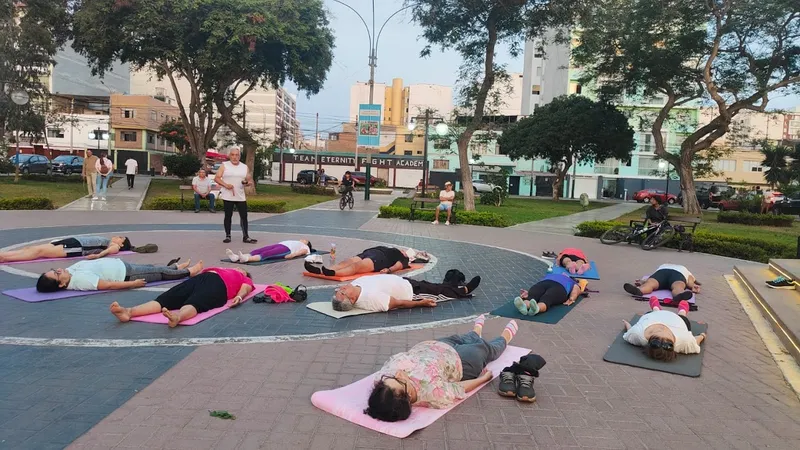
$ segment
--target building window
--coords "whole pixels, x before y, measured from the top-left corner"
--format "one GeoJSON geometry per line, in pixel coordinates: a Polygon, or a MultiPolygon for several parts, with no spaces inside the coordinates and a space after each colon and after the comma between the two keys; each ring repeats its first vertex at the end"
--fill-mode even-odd
{"type": "Polygon", "coordinates": [[[539,95],[541,90],[541,85],[533,85],[532,88],[532,95],[539,95]]]}
{"type": "Polygon", "coordinates": [[[129,109],[123,109],[122,111],[124,119],[125,118],[135,118],[135,110],[129,109]]]}
{"type": "Polygon", "coordinates": [[[542,58],[544,55],[544,51],[543,47],[539,46],[535,49],[534,56],[536,58],[542,58]]]}
{"type": "Polygon", "coordinates": [[[577,84],[575,93],[577,94],[581,94],[582,92],[582,86],[581,84],[577,84]]]}
{"type": "MultiPolygon", "coordinates": [[[[639,145],[638,151],[646,153],[655,153],[656,148],[655,143],[654,137],[652,133],[642,133],[641,138],[639,145]]],[[[662,139],[665,149],[667,146],[666,135],[662,133],[662,139]]]]}
{"type": "Polygon", "coordinates": [[[541,66],[537,66],[539,67],[536,67],[536,76],[541,76],[543,72],[543,68],[541,66]]]}
{"type": "Polygon", "coordinates": [[[417,152],[416,150],[416,155],[422,155],[423,151],[419,150],[417,152]]]}
{"type": "Polygon", "coordinates": [[[619,161],[613,158],[609,158],[602,162],[595,165],[594,168],[594,173],[601,174],[619,174],[619,161]]]}
{"type": "Polygon", "coordinates": [[[50,138],[64,138],[64,134],[63,130],[57,129],[48,129],[47,132],[47,137],[50,138]]]}
{"type": "Polygon", "coordinates": [[[158,116],[156,111],[151,110],[150,113],[150,119],[153,120],[157,120],[157,118],[158,116]]]}
{"type": "Polygon", "coordinates": [[[440,159],[442,160],[433,160],[433,169],[444,170],[449,170],[449,160],[445,159],[440,159]]]}
{"type": "Polygon", "coordinates": [[[339,139],[339,134],[337,133],[333,133],[329,135],[328,140],[331,141],[338,141],[339,139]]]}
{"type": "Polygon", "coordinates": [[[744,171],[747,172],[763,172],[763,168],[760,163],[759,161],[745,160],[744,162],[743,160],[744,167],[744,171]]]}
{"type": "Polygon", "coordinates": [[[413,141],[414,135],[412,134],[406,134],[405,137],[405,142],[408,143],[412,143],[413,141]]]}
{"type": "Polygon", "coordinates": [[[644,156],[639,156],[638,175],[643,176],[656,176],[659,170],[658,165],[659,159],[654,156],[646,156],[642,155],[644,156]]]}
{"type": "Polygon", "coordinates": [[[404,156],[411,156],[413,153],[413,151],[407,151],[409,150],[405,151],[404,152],[404,156]]]}
{"type": "Polygon", "coordinates": [[[441,150],[446,149],[450,149],[451,143],[449,139],[436,139],[434,142],[434,149],[438,149],[441,150]]]}
{"type": "Polygon", "coordinates": [[[713,165],[715,171],[722,172],[736,172],[736,160],[716,160],[713,165]]]}
{"type": "Polygon", "coordinates": [[[152,134],[148,134],[147,136],[147,140],[148,144],[155,144],[155,139],[153,135],[152,134]]]}
{"type": "Polygon", "coordinates": [[[136,142],[137,140],[137,132],[133,131],[124,131],[120,133],[123,142],[136,142]]]}

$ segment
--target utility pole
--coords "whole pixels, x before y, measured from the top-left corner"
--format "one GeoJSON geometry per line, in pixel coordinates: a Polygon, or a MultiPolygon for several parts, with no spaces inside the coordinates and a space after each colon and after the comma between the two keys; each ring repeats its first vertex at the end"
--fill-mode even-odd
{"type": "Polygon", "coordinates": [[[243,104],[243,117],[242,126],[245,130],[246,133],[246,101],[244,101],[243,104]]]}
{"type": "Polygon", "coordinates": [[[429,130],[430,112],[430,108],[426,108],[425,113],[425,128],[424,132],[423,155],[423,170],[422,193],[423,199],[426,195],[426,190],[428,182],[428,144],[429,130]]]}
{"type": "Polygon", "coordinates": [[[319,170],[318,151],[318,147],[319,125],[319,114],[317,111],[316,116],[315,137],[315,149],[314,147],[315,155],[315,164],[317,172],[319,170]]]}
{"type": "Polygon", "coordinates": [[[72,98],[70,102],[70,154],[74,154],[74,145],[73,147],[74,141],[73,137],[74,135],[74,98],[72,98]]]}

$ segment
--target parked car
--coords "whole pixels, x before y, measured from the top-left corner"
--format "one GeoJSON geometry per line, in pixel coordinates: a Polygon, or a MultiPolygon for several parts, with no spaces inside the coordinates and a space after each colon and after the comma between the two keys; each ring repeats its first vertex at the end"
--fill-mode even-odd
{"type": "Polygon", "coordinates": [[[480,179],[472,179],[473,188],[474,192],[478,193],[485,192],[491,192],[498,187],[493,184],[480,179]]]}
{"type": "MultiPolygon", "coordinates": [[[[740,211],[744,210],[743,201],[748,202],[749,206],[746,208],[748,212],[757,213],[761,211],[761,201],[755,201],[761,195],[755,191],[751,191],[744,194],[736,194],[729,198],[720,201],[718,207],[720,211],[740,211]]],[[[771,203],[767,209],[768,213],[772,209],[773,205],[771,203]]]]}
{"type": "Polygon", "coordinates": [[[18,165],[20,172],[24,174],[37,173],[50,175],[52,172],[52,166],[50,161],[46,157],[39,155],[28,155],[22,154],[11,158],[12,162],[18,165]]]}
{"type": "Polygon", "coordinates": [[[772,212],[775,214],[781,214],[800,215],[800,192],[799,192],[790,197],[784,197],[780,200],[775,201],[772,208],[772,212]]]}
{"type": "Polygon", "coordinates": [[[297,173],[296,177],[296,181],[301,184],[316,184],[318,177],[316,170],[302,170],[297,173]]]}
{"type": "MultiPolygon", "coordinates": [[[[351,172],[351,175],[354,180],[356,185],[361,186],[365,185],[366,177],[366,172],[351,172]]],[[[379,180],[382,181],[381,179],[371,175],[370,178],[370,186],[374,186],[379,180]]]]}
{"type": "MultiPolygon", "coordinates": [[[[737,192],[734,188],[724,183],[709,182],[695,182],[695,193],[701,208],[706,209],[710,207],[717,208],[721,200],[732,197],[737,192]]],[[[683,206],[683,193],[681,192],[678,196],[678,203],[683,206]]]]}
{"type": "Polygon", "coordinates": [[[646,203],[650,201],[650,198],[657,198],[660,203],[665,203],[674,204],[678,201],[678,197],[672,194],[667,194],[664,190],[656,189],[644,189],[636,192],[633,196],[633,200],[642,203],[646,203]]]}
{"type": "Polygon", "coordinates": [[[79,156],[69,155],[61,155],[52,160],[52,169],[53,173],[59,173],[68,176],[74,173],[81,174],[83,169],[84,158],[79,156]]]}

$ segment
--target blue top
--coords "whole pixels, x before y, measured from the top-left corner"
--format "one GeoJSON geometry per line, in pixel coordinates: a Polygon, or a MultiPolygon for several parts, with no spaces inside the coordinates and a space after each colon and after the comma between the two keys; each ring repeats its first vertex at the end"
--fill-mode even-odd
{"type": "Polygon", "coordinates": [[[111,239],[106,237],[90,235],[88,236],[76,236],[75,239],[80,243],[82,248],[101,248],[106,249],[111,243],[111,239]]]}
{"type": "Polygon", "coordinates": [[[554,274],[556,273],[551,273],[544,276],[543,280],[549,280],[554,281],[558,283],[563,286],[569,295],[576,284],[576,281],[569,276],[562,273],[554,274]]]}

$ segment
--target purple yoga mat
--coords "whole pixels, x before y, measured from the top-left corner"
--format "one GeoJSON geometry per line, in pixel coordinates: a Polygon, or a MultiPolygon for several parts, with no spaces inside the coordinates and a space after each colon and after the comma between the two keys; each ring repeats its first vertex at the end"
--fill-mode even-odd
{"type": "MultiPolygon", "coordinates": [[[[664,300],[668,299],[671,300],[673,296],[671,290],[665,289],[667,290],[659,290],[655,291],[650,294],[645,294],[642,296],[648,298],[654,296],[660,300],[664,300]]],[[[687,301],[691,304],[696,303],[696,296],[693,294],[691,298],[687,301]]],[[[648,279],[651,275],[645,275],[639,280],[643,282],[648,279]]]]}
{"type": "MultiPolygon", "coordinates": [[[[53,261],[63,261],[70,260],[85,259],[85,256],[74,256],[76,257],[53,258],[42,258],[34,260],[25,261],[9,262],[0,263],[0,265],[12,265],[23,264],[44,262],[53,261]]],[[[116,254],[107,256],[110,257],[115,257],[125,255],[133,254],[136,252],[128,251],[121,251],[116,254]]]]}
{"type": "MultiPolygon", "coordinates": [[[[3,291],[2,293],[10,297],[27,302],[40,302],[56,300],[111,292],[118,292],[118,290],[77,291],[67,290],[63,290],[51,293],[41,293],[36,290],[34,286],[30,288],[26,288],[3,291]]],[[[145,287],[150,287],[160,285],[184,281],[182,280],[169,280],[147,283],[145,287]]]]}

